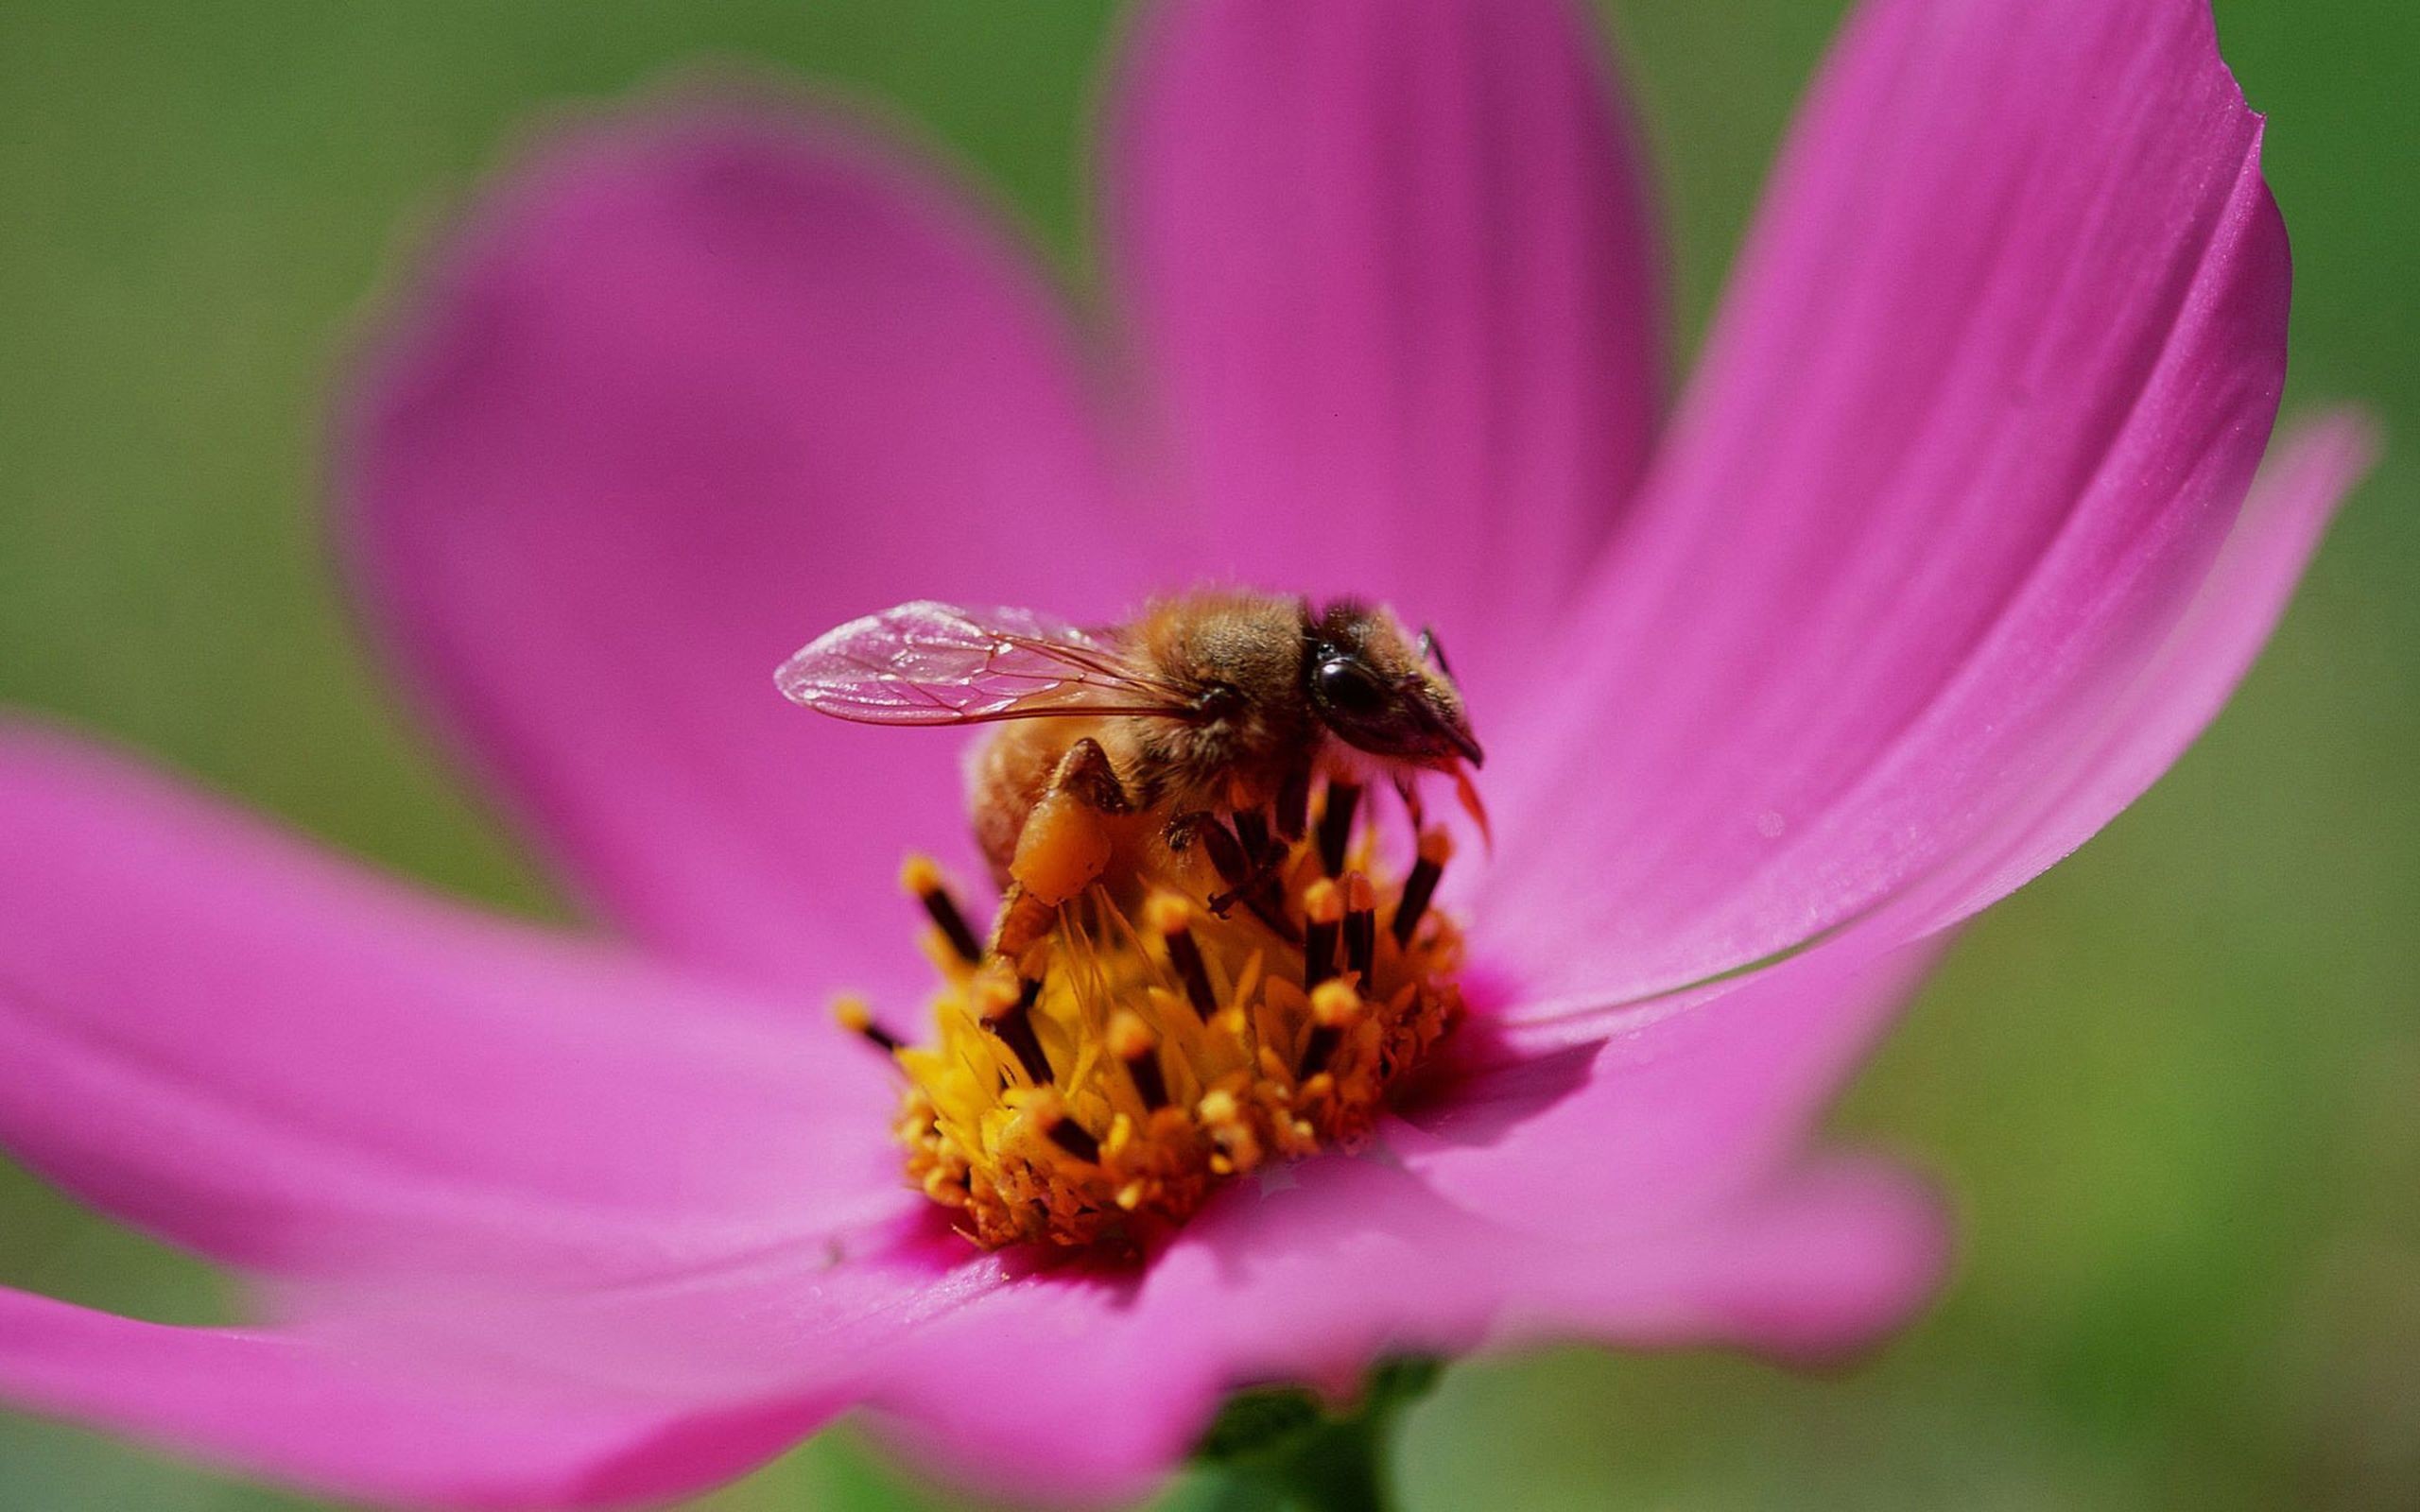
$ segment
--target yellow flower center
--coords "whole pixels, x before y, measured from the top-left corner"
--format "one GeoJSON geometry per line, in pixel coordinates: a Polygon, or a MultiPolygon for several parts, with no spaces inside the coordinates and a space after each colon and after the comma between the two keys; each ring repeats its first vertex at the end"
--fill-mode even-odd
{"type": "Polygon", "coordinates": [[[1177,854],[1167,874],[1106,879],[1063,908],[1044,939],[1016,965],[978,950],[930,862],[911,859],[903,880],[935,919],[925,947],[942,974],[932,1043],[909,1046],[878,1026],[862,1002],[842,1000],[838,1016],[893,1055],[909,1081],[897,1125],[909,1176],[977,1245],[1137,1246],[1192,1214],[1222,1182],[1268,1164],[1364,1141],[1392,1092],[1460,1018],[1461,932],[1428,902],[1450,849],[1443,830],[1422,834],[1414,866],[1398,885],[1380,865],[1371,831],[1353,833],[1356,790],[1339,782],[1326,788],[1319,821],[1292,841],[1247,824],[1244,844],[1261,849],[1245,889],[1225,885],[1200,844],[1177,854]]]}

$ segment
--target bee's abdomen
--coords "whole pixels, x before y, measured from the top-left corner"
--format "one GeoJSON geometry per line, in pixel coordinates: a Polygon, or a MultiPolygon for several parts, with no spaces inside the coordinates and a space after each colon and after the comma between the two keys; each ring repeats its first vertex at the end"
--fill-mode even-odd
{"type": "Polygon", "coordinates": [[[1133,810],[1159,811],[1189,788],[1184,773],[1168,769],[1136,739],[1135,721],[1114,717],[1049,719],[1007,722],[994,726],[971,751],[968,767],[969,814],[974,836],[997,884],[1006,886],[1010,866],[1028,817],[1048,789],[1062,759],[1079,741],[1089,738],[1101,744],[1133,810]]]}
{"type": "Polygon", "coordinates": [[[974,836],[997,885],[1007,886],[1009,867],[1028,816],[1045,791],[1061,756],[1077,736],[1070,721],[1040,720],[999,724],[977,744],[970,755],[968,769],[969,816],[974,836]]]}

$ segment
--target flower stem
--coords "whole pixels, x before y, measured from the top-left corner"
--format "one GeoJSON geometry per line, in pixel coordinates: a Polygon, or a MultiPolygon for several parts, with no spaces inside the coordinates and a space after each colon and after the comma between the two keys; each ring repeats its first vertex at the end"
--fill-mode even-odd
{"type": "Polygon", "coordinates": [[[1429,1358],[1389,1361],[1374,1370],[1358,1400],[1345,1411],[1330,1411],[1309,1393],[1291,1389],[1245,1393],[1231,1399],[1196,1454],[1198,1462],[1216,1469],[1223,1480],[1207,1505],[1215,1512],[1286,1505],[1301,1512],[1392,1512],[1394,1503],[1390,1451],[1403,1412],[1431,1390],[1443,1367],[1429,1358]]]}

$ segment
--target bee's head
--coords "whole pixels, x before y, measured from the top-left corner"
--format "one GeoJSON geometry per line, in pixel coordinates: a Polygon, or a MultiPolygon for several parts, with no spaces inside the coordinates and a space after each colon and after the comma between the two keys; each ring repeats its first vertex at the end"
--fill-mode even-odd
{"type": "Polygon", "coordinates": [[[1341,600],[1315,615],[1305,607],[1303,677],[1307,696],[1323,724],[1349,746],[1380,757],[1442,767],[1462,759],[1480,765],[1484,755],[1473,733],[1461,697],[1434,635],[1424,629],[1416,641],[1408,637],[1386,611],[1341,600]]]}

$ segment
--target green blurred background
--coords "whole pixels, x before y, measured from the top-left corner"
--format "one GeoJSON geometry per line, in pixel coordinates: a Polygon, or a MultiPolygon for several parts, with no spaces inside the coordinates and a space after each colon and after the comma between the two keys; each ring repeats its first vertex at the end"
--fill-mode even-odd
{"type": "MultiPolygon", "coordinates": [[[[2403,447],[2350,506],[2275,644],[2231,711],[2167,782],[2082,854],[1976,927],[1837,1121],[1940,1172],[1964,1211],[1964,1263],[1937,1311],[1860,1367],[1811,1379],[1729,1357],[1561,1353],[1460,1366],[1410,1423],[1402,1466],[1412,1507],[2411,1508],[2420,1505],[2420,809],[2411,770],[2420,721],[2419,472],[2403,447]]],[[[538,114],[617,95],[703,59],[741,59],[894,103],[1009,194],[1074,278],[1085,276],[1080,153],[1115,10],[1100,0],[448,1],[221,5],[0,1],[0,700],[66,713],[405,873],[514,910],[550,911],[549,896],[392,708],[344,618],[317,524],[322,399],[349,335],[411,246],[538,114]]],[[[2419,437],[2420,13],[2405,0],[2221,0],[2223,43],[2256,106],[2273,113],[2268,163],[2297,245],[2292,408],[2358,396],[2404,438],[2419,437]]],[[[1838,19],[1839,0],[1629,0],[1607,8],[1664,169],[1685,339],[1700,333],[1792,101],[1838,19]]],[[[224,1316],[222,1290],[207,1270],[100,1223],[0,1164],[0,1282],[177,1321],[224,1316]]],[[[60,1427],[0,1417],[0,1508],[255,1508],[302,1506],[60,1427]]],[[[842,1432],[700,1504],[720,1508],[946,1506],[842,1432]]]]}

